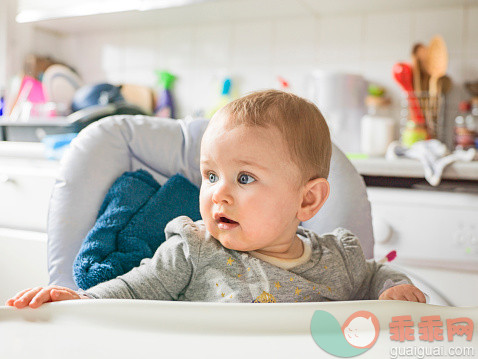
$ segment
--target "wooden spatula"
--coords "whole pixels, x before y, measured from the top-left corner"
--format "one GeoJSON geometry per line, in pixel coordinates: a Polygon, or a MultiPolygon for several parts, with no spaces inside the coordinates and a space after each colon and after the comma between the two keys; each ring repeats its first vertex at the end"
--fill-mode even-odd
{"type": "Polygon", "coordinates": [[[446,74],[448,63],[448,54],[445,42],[441,36],[437,35],[431,41],[428,47],[428,54],[425,65],[427,71],[430,75],[429,94],[432,98],[437,96],[437,89],[438,79],[446,74]]]}
{"type": "Polygon", "coordinates": [[[438,106],[438,80],[446,74],[448,63],[448,55],[445,42],[441,36],[438,35],[433,37],[428,47],[428,52],[425,64],[425,67],[430,76],[429,87],[429,102],[430,116],[427,116],[427,124],[430,130],[430,135],[432,138],[436,137],[437,124],[438,112],[437,114],[438,106]]]}

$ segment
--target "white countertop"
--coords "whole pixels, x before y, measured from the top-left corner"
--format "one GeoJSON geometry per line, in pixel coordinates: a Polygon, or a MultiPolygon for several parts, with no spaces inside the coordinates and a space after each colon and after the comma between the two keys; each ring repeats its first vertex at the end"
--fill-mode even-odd
{"type": "Polygon", "coordinates": [[[39,176],[56,177],[60,164],[58,160],[47,159],[47,152],[44,144],[40,142],[24,142],[0,141],[0,183],[6,173],[13,174],[11,173],[33,176],[39,176]]]}
{"type": "MultiPolygon", "coordinates": [[[[424,170],[422,165],[418,160],[402,158],[394,160],[388,160],[383,157],[371,157],[364,159],[351,159],[351,161],[357,170],[361,175],[372,176],[419,178],[424,178],[424,170]]],[[[462,180],[478,180],[478,161],[473,161],[471,162],[454,162],[444,169],[442,179],[462,180]]]]}
{"type": "MultiPolygon", "coordinates": [[[[388,160],[383,157],[371,157],[363,159],[351,159],[352,163],[361,175],[372,176],[395,177],[418,178],[424,178],[424,173],[423,166],[418,160],[403,158],[392,160],[388,160]]],[[[46,160],[45,151],[45,147],[43,143],[18,142],[0,141],[0,157],[4,159],[10,158],[11,160],[20,158],[37,159],[42,159],[46,160]]],[[[470,162],[456,162],[445,168],[442,179],[464,180],[478,180],[478,161],[470,162]]],[[[58,167],[58,161],[49,161],[52,167],[58,167]]]]}
{"type": "Polygon", "coordinates": [[[45,145],[41,142],[24,142],[4,141],[0,141],[0,157],[13,158],[19,158],[42,159],[46,159],[45,152],[45,145]]]}

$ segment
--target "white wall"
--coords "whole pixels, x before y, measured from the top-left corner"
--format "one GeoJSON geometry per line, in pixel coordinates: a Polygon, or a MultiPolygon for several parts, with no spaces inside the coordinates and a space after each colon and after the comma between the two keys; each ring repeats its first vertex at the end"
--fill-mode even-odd
{"type": "MultiPolygon", "coordinates": [[[[156,81],[153,69],[166,69],[179,76],[174,91],[179,108],[178,117],[209,109],[214,103],[218,92],[217,83],[226,75],[232,76],[236,91],[240,94],[260,88],[278,87],[277,75],[281,75],[290,81],[295,92],[302,95],[306,93],[306,81],[312,70],[319,68],[340,70],[361,73],[369,80],[386,86],[395,99],[395,106],[399,105],[400,90],[391,78],[392,65],[398,61],[410,61],[410,52],[414,42],[428,43],[433,35],[440,34],[444,37],[448,47],[450,59],[448,72],[455,84],[460,85],[467,80],[478,79],[478,5],[458,5],[447,7],[403,11],[364,13],[352,15],[318,17],[310,16],[225,23],[220,22],[203,25],[158,26],[131,30],[91,32],[86,27],[83,34],[64,36],[37,30],[32,45],[34,50],[45,52],[51,51],[51,55],[67,62],[78,70],[87,83],[106,81],[114,83],[128,82],[153,86],[156,81]]],[[[456,101],[468,97],[461,86],[454,90],[450,106],[456,107],[456,101]]]]}
{"type": "MultiPolygon", "coordinates": [[[[5,25],[0,25],[0,53],[5,54],[7,49],[7,40],[6,29],[5,25]]],[[[6,85],[6,64],[5,66],[6,56],[0,56],[0,89],[6,85]]],[[[6,3],[2,2],[0,4],[0,24],[5,24],[7,20],[7,14],[6,3]]]]}
{"type": "Polygon", "coordinates": [[[59,34],[43,30],[38,30],[34,24],[19,24],[15,22],[15,17],[17,9],[17,0],[0,0],[0,89],[6,89],[8,94],[12,78],[23,71],[23,64],[26,55],[30,53],[47,56],[51,55],[58,58],[61,53],[62,44],[61,41],[64,38],[59,34]]]}
{"type": "Polygon", "coordinates": [[[449,73],[455,83],[460,84],[465,80],[478,77],[478,23],[472,19],[478,19],[478,7],[456,6],[447,8],[387,13],[379,13],[318,18],[312,16],[288,19],[260,20],[227,24],[219,23],[204,25],[170,27],[164,28],[160,27],[122,31],[95,33],[72,36],[64,40],[64,47],[69,49],[69,62],[77,68],[87,82],[103,81],[136,83],[154,85],[155,81],[153,70],[157,68],[169,70],[178,75],[175,91],[181,117],[213,104],[216,80],[229,73],[235,80],[236,89],[241,93],[260,88],[278,87],[277,74],[289,79],[295,92],[305,95],[307,76],[316,68],[335,69],[361,73],[369,80],[385,85],[396,99],[401,92],[392,79],[391,72],[392,65],[398,61],[410,61],[409,54],[414,43],[420,41],[427,44],[434,34],[442,34],[447,42],[450,56],[449,73]]]}

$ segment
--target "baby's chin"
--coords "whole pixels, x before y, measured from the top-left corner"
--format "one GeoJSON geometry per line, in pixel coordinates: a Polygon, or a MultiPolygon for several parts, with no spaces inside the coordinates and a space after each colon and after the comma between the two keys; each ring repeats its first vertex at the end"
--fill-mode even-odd
{"type": "Polygon", "coordinates": [[[212,236],[221,243],[222,246],[228,249],[243,252],[247,252],[252,251],[258,249],[258,248],[249,245],[241,240],[233,240],[229,239],[226,235],[220,233],[216,236],[212,236]]]}
{"type": "Polygon", "coordinates": [[[208,220],[209,221],[204,221],[206,229],[211,236],[221,243],[222,246],[228,249],[243,252],[247,252],[259,249],[255,246],[250,245],[246,239],[237,237],[238,231],[242,231],[241,227],[230,230],[236,232],[231,239],[232,234],[230,236],[228,231],[222,230],[217,227],[217,223],[212,219],[208,220]]]}

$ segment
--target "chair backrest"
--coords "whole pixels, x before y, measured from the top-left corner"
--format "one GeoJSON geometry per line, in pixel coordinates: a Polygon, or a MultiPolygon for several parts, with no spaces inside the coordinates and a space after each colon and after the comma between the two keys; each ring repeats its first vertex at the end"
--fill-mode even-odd
{"type": "MultiPolygon", "coordinates": [[[[207,123],[205,119],[176,120],[142,116],[119,115],[106,118],[92,124],[82,131],[73,141],[62,159],[59,174],[51,197],[48,219],[48,264],[50,283],[65,286],[76,289],[72,274],[72,265],[84,238],[95,223],[98,211],[107,192],[117,177],[128,171],[143,169],[148,170],[160,184],[164,184],[173,174],[180,173],[199,187],[201,180],[199,165],[200,142],[207,123]]],[[[371,214],[363,180],[342,152],[334,145],[329,180],[331,187],[331,193],[326,203],[316,216],[302,225],[319,233],[325,233],[337,227],[343,227],[351,230],[360,238],[366,258],[371,258],[373,254],[373,240],[371,214]]]]}

